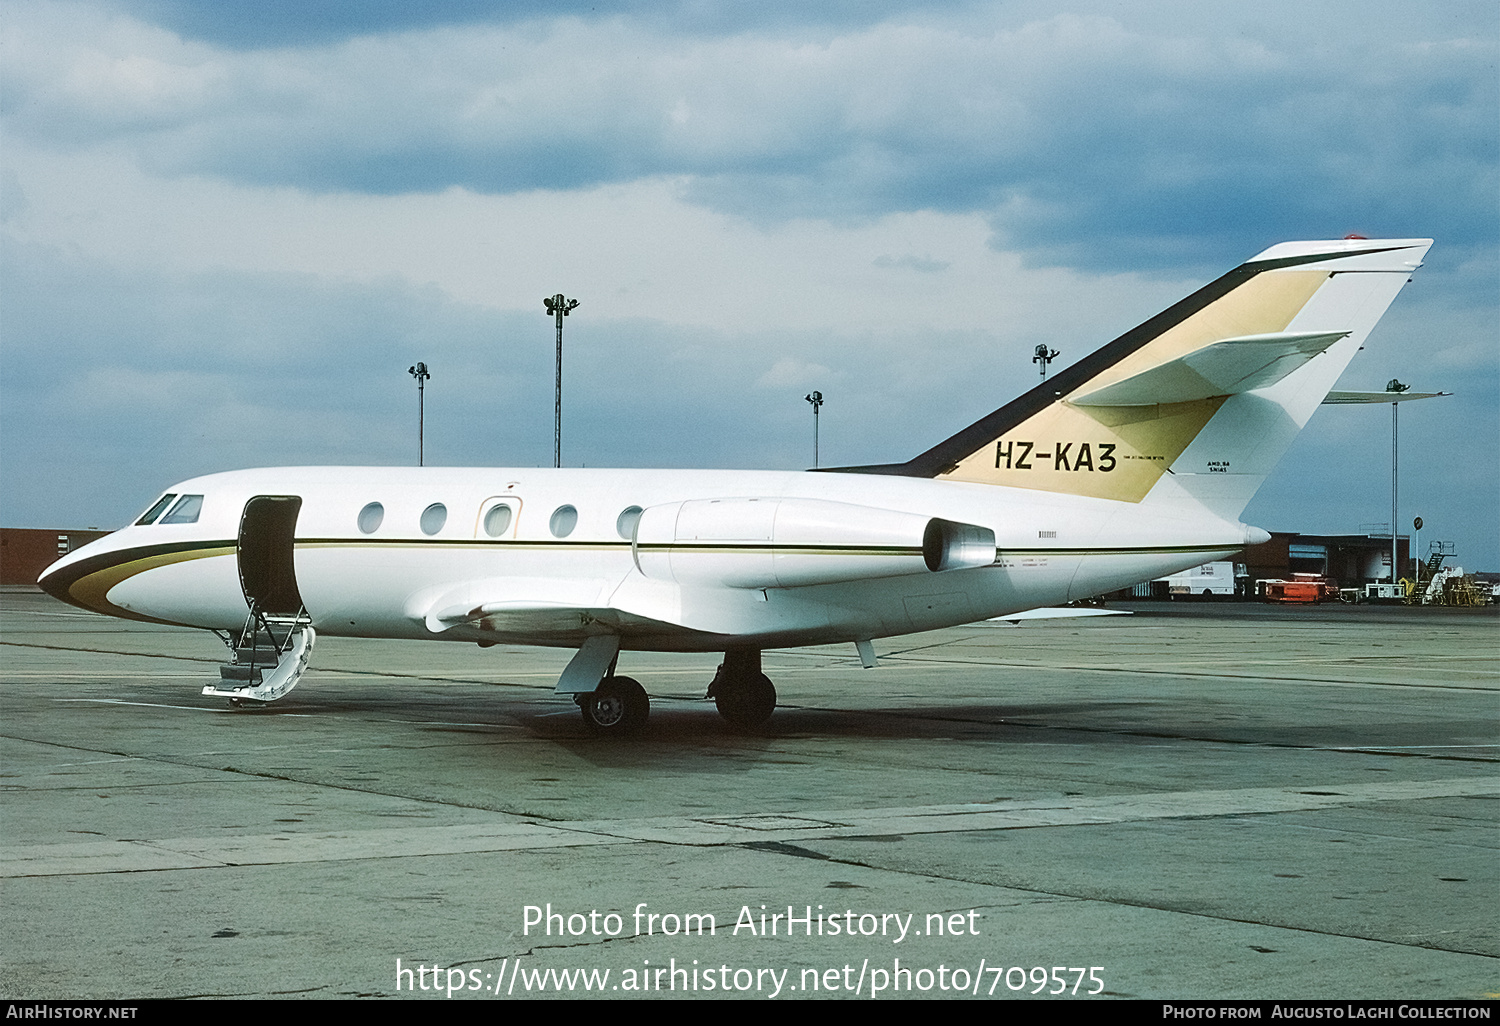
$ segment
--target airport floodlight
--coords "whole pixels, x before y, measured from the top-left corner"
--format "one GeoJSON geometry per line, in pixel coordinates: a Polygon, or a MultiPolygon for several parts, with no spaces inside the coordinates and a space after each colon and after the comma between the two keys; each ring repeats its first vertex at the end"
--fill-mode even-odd
{"type": "Polygon", "coordinates": [[[562,362],[563,356],[563,318],[579,305],[579,300],[569,299],[560,293],[544,299],[544,305],[548,313],[556,316],[556,355],[554,468],[560,467],[561,441],[562,362]]]}
{"type": "Polygon", "coordinates": [[[1397,559],[1399,458],[1399,404],[1404,401],[1451,396],[1446,392],[1427,393],[1410,391],[1411,386],[1401,383],[1397,378],[1391,378],[1383,392],[1332,391],[1328,393],[1322,403],[1328,405],[1367,404],[1389,402],[1392,407],[1392,514],[1390,524],[1391,537],[1392,585],[1399,581],[1397,559]]]}
{"type": "Polygon", "coordinates": [[[819,465],[819,418],[820,408],[824,401],[822,393],[815,390],[804,397],[813,407],[815,426],[815,455],[814,466],[816,470],[819,465]]]}
{"type": "Polygon", "coordinates": [[[1048,365],[1061,353],[1057,350],[1050,349],[1044,344],[1037,344],[1031,361],[1040,365],[1040,378],[1045,381],[1048,365]]]}
{"type": "Polygon", "coordinates": [[[409,368],[409,372],[416,380],[419,391],[419,467],[424,465],[424,387],[425,381],[430,379],[430,374],[425,363],[419,362],[409,368]]]}
{"type": "Polygon", "coordinates": [[[1423,525],[1423,520],[1421,516],[1416,516],[1413,520],[1413,534],[1411,550],[1413,554],[1415,583],[1415,591],[1420,601],[1421,587],[1421,575],[1422,565],[1420,556],[1419,533],[1423,525]]]}

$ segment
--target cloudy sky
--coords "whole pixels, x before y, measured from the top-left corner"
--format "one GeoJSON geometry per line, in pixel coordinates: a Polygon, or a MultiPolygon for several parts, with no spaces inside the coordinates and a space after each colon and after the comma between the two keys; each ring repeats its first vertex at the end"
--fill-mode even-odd
{"type": "MultiPolygon", "coordinates": [[[[271,0],[239,5],[196,0],[4,1],[0,15],[0,432],[4,432],[0,522],[8,526],[117,527],[175,479],[252,465],[416,462],[416,389],[406,367],[427,362],[427,462],[454,465],[551,465],[553,328],[541,298],[561,291],[582,301],[567,325],[564,464],[802,468],[813,456],[808,389],[822,390],[824,464],[902,461],[1034,385],[1033,348],[1045,342],[1068,364],[1270,244],[1295,238],[1434,237],[1437,245],[1339,387],[1380,390],[1390,378],[1456,395],[1403,409],[1401,522],[1422,514],[1425,538],[1453,538],[1467,567],[1500,570],[1500,97],[1500,16],[1493,2],[996,2],[879,0],[559,2],[271,0]]],[[[1383,406],[1323,409],[1244,517],[1273,531],[1352,532],[1390,521],[1390,409],[1383,406]]]]}

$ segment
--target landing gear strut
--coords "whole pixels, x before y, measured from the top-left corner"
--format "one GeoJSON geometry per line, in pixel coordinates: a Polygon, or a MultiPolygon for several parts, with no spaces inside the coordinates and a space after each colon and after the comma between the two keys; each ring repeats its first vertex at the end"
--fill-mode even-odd
{"type": "Polygon", "coordinates": [[[750,729],[761,726],[768,721],[777,704],[777,695],[773,684],[761,671],[760,650],[737,650],[728,652],[708,690],[707,696],[715,700],[717,709],[721,716],[732,725],[742,729],[750,729]]]}
{"type": "Polygon", "coordinates": [[[642,685],[632,678],[612,675],[603,679],[595,691],[575,696],[585,721],[591,731],[598,735],[617,736],[633,733],[643,726],[649,716],[649,699],[642,685]]]}

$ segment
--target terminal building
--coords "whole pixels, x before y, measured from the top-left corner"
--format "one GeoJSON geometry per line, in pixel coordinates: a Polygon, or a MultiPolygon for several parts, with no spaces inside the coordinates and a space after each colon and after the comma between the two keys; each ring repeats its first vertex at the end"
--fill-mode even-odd
{"type": "Polygon", "coordinates": [[[72,530],[68,531],[9,528],[0,528],[0,586],[23,585],[34,585],[41,574],[53,562],[77,548],[112,532],[100,530],[72,530]]]}
{"type": "MultiPolygon", "coordinates": [[[[1310,535],[1293,532],[1273,532],[1270,541],[1249,547],[1227,560],[1140,584],[1106,596],[1113,599],[1193,597],[1251,599],[1265,596],[1267,583],[1314,579],[1322,596],[1376,584],[1392,585],[1392,540],[1389,534],[1310,535]]],[[[1404,534],[1396,538],[1397,578],[1415,579],[1415,567],[1410,554],[1410,538],[1404,534]]],[[[1440,559],[1423,566],[1423,580],[1430,577],[1440,559]]],[[[1435,543],[1434,550],[1451,556],[1452,546],[1435,543]]]]}
{"type": "MultiPolygon", "coordinates": [[[[1391,537],[1387,534],[1307,535],[1290,532],[1272,532],[1271,540],[1248,548],[1234,561],[1244,563],[1251,579],[1287,578],[1295,574],[1313,574],[1334,580],[1345,586],[1391,581],[1391,537]]],[[[1411,577],[1414,571],[1410,563],[1410,538],[1400,534],[1397,538],[1397,560],[1402,576],[1411,577]]]]}

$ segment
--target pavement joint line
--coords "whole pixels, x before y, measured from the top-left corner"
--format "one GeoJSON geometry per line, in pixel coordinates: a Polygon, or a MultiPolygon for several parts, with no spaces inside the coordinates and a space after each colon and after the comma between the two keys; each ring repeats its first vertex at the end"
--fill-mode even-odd
{"type": "MultiPolygon", "coordinates": [[[[1443,692],[1472,691],[1492,695],[1497,692],[1494,686],[1346,680],[1327,678],[1273,676],[1262,674],[1213,673],[1172,668],[1156,669],[1120,666],[1076,665],[1004,662],[979,660],[912,658],[906,661],[931,666],[936,665],[977,666],[1050,672],[1079,672],[1140,675],[1149,676],[1175,676],[1192,679],[1253,680],[1277,683],[1304,684],[1320,686],[1375,687],[1393,687],[1434,690],[1443,692]]],[[[903,661],[893,658],[893,662],[903,661]]]]}
{"type": "MultiPolygon", "coordinates": [[[[1154,669],[1118,666],[1069,665],[962,659],[926,659],[905,654],[919,649],[908,649],[879,656],[896,664],[905,661],[927,665],[978,666],[1048,672],[1132,674],[1151,676],[1175,676],[1193,679],[1252,680],[1320,686],[1427,689],[1445,692],[1466,691],[1493,694],[1496,688],[1478,685],[1343,680],[1326,678],[1272,676],[1263,674],[1218,673],[1174,668],[1154,669]]],[[[462,678],[441,678],[422,674],[387,670],[373,671],[340,668],[333,666],[316,666],[311,669],[359,677],[388,677],[441,683],[515,687],[550,691],[546,685],[462,678]]],[[[7,641],[0,641],[0,645],[61,651],[166,659],[220,666],[220,660],[207,658],[7,641]]],[[[857,664],[853,660],[821,654],[832,662],[823,665],[778,668],[790,672],[846,668],[857,664]]],[[[818,658],[819,654],[769,650],[773,655],[818,658]]],[[[556,675],[550,672],[506,674],[510,677],[541,676],[549,679],[556,675]]],[[[943,647],[939,644],[922,648],[943,647]]]]}
{"type": "Polygon", "coordinates": [[[647,843],[703,847],[739,845],[749,841],[799,841],[872,835],[919,834],[1102,825],[1170,819],[1276,814],[1372,803],[1500,794],[1500,776],[1413,781],[1132,794],[1069,799],[1023,799],[1003,802],[826,811],[770,812],[703,818],[673,816],[626,820],[542,821],[525,815],[493,813],[490,823],[307,832],[287,830],[274,834],[75,842],[0,846],[0,878],[130,872],[468,854],[548,848],[647,843]]]}
{"type": "MultiPolygon", "coordinates": [[[[1031,887],[1016,883],[1006,883],[974,878],[959,874],[923,871],[921,875],[951,881],[1000,889],[1027,896],[1033,901],[1058,901],[1099,902],[1122,907],[1143,909],[1217,922],[1225,922],[1313,936],[1353,939],[1380,944],[1469,955],[1492,959],[1496,958],[1494,951],[1418,943],[1414,938],[1432,935],[1428,933],[1394,939],[1374,933],[1334,930],[1257,918],[1248,918],[1184,908],[1173,904],[1126,898],[1118,895],[1103,897],[1093,893],[1031,887]]],[[[857,861],[848,858],[825,855],[826,862],[889,873],[910,874],[910,870],[857,861]]],[[[775,855],[764,846],[746,847],[753,850],[775,855]]],[[[1002,904],[997,902],[977,907],[1000,908],[1002,904]]]]}

